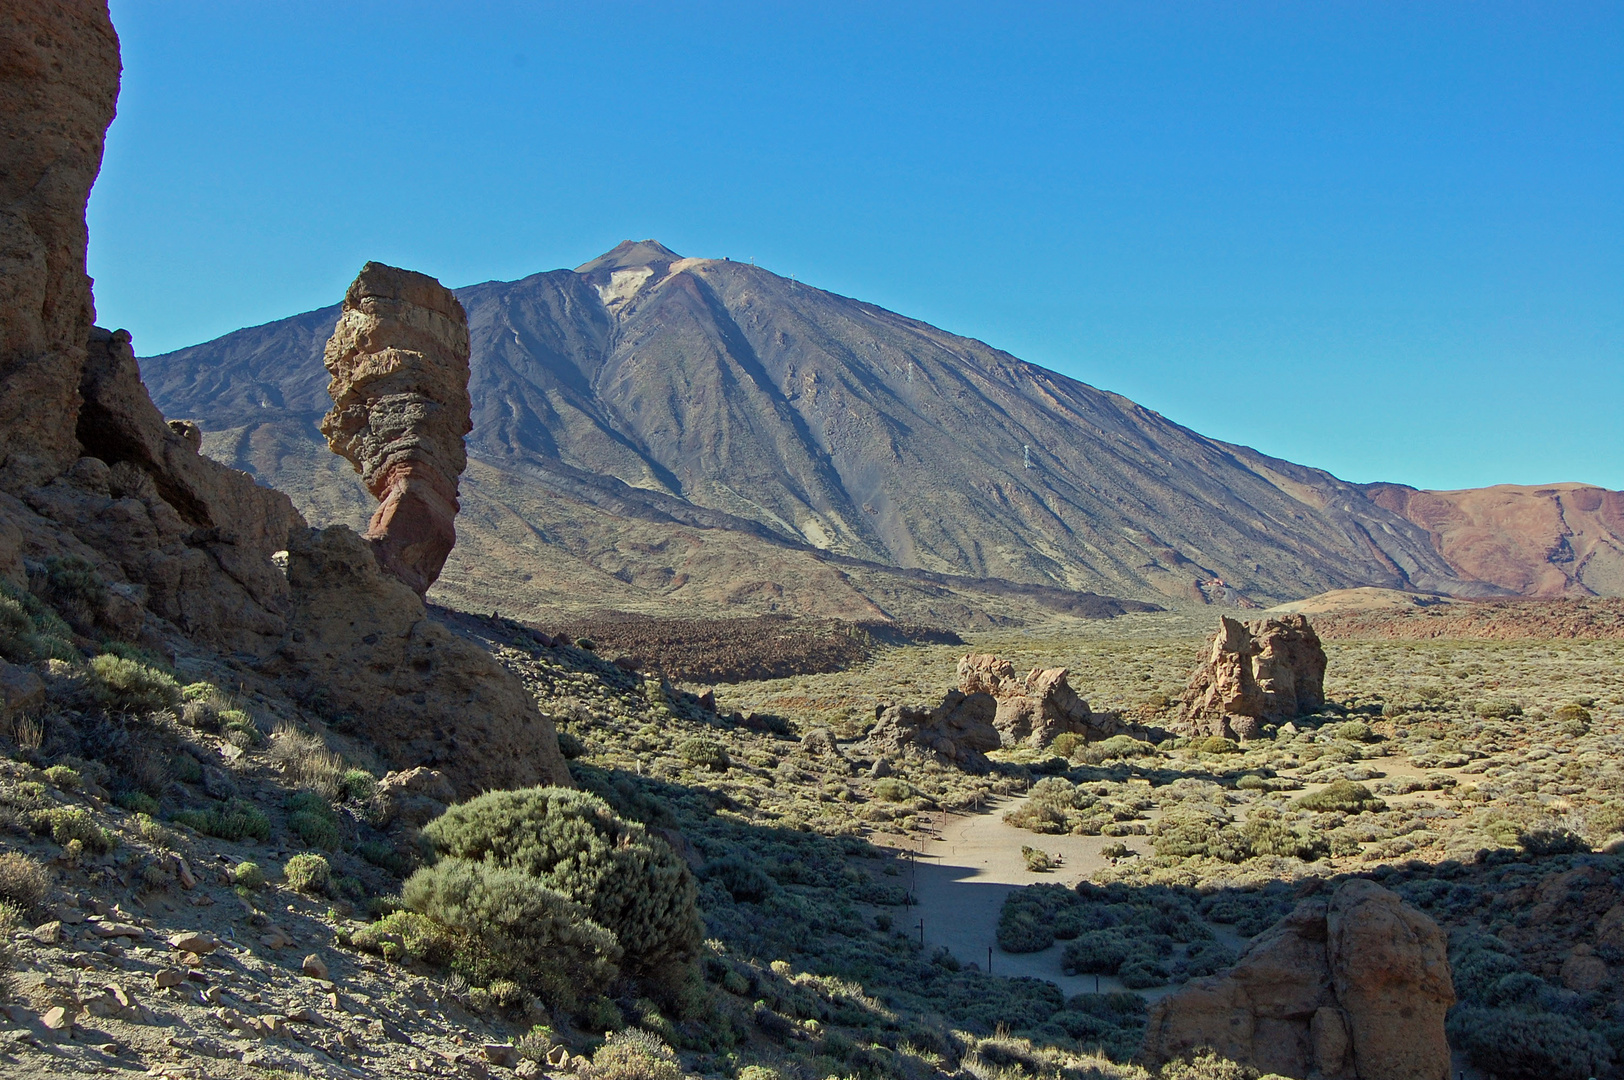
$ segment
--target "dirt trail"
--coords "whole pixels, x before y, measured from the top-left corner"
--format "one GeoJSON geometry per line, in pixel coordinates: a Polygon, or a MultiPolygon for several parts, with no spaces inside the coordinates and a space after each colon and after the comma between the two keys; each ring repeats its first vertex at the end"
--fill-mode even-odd
{"type": "MultiPolygon", "coordinates": [[[[996,930],[1003,899],[1011,890],[1041,881],[1072,885],[1107,864],[1100,852],[1105,845],[1120,840],[1136,851],[1149,851],[1149,837],[1039,835],[1005,824],[1003,814],[1020,806],[1025,799],[997,800],[987,812],[966,816],[941,816],[936,838],[924,842],[913,872],[912,890],[919,903],[907,914],[916,935],[922,919],[925,946],[946,948],[963,963],[974,963],[985,969],[991,948],[992,974],[1030,976],[1056,983],[1067,996],[1096,990],[1096,976],[1066,976],[1061,973],[1062,944],[1037,953],[1010,954],[997,947],[996,930]],[[1035,873],[1028,870],[1020,850],[1024,844],[1064,857],[1057,872],[1035,873]]],[[[1119,979],[1101,975],[1098,990],[1123,990],[1119,979]]],[[[1151,999],[1167,992],[1167,987],[1142,992],[1151,999]]]]}

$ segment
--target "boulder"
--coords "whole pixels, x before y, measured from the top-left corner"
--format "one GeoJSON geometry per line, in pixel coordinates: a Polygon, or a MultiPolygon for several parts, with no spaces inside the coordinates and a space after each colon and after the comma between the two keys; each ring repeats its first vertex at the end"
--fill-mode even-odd
{"type": "Polygon", "coordinates": [[[86,203],[102,159],[105,132],[114,115],[121,69],[118,42],[104,0],[14,0],[0,19],[0,266],[0,489],[14,494],[58,475],[82,455],[76,434],[80,379],[93,319],[91,283],[86,273],[86,203]]]}
{"type": "Polygon", "coordinates": [[[1318,708],[1324,701],[1325,651],[1307,618],[1299,613],[1247,622],[1221,616],[1220,627],[1206,647],[1201,665],[1193,672],[1181,701],[1179,728],[1187,735],[1250,739],[1262,734],[1263,723],[1282,723],[1318,708]]]}
{"type": "Polygon", "coordinates": [[[1448,1080],[1450,1061],[1443,1020],[1454,999],[1443,931],[1431,919],[1372,882],[1355,879],[1340,886],[1329,900],[1307,899],[1279,923],[1253,940],[1236,964],[1224,974],[1194,980],[1152,1005],[1140,1057],[1147,1065],[1158,1066],[1210,1046],[1222,1056],[1262,1071],[1305,1080],[1448,1080]]]}
{"type": "Polygon", "coordinates": [[[454,519],[458,511],[458,482],[466,463],[464,437],[470,430],[468,318],[457,298],[437,281],[422,274],[368,261],[348,289],[336,328],[324,353],[333,407],[320,424],[331,449],[352,463],[379,504],[366,534],[381,565],[422,596],[437,578],[455,542],[454,519]]]}
{"type": "Polygon", "coordinates": [[[12,713],[28,711],[44,703],[46,692],[45,683],[40,677],[26,668],[0,661],[0,718],[8,718],[12,713]]]}
{"type": "Polygon", "coordinates": [[[911,749],[922,750],[974,771],[984,771],[990,766],[984,754],[1001,746],[1000,734],[992,723],[996,708],[996,701],[986,693],[967,694],[958,690],[950,692],[934,710],[927,710],[898,705],[878,709],[878,722],[868,735],[870,747],[885,762],[885,755],[901,756],[911,749]]]}
{"type": "Polygon", "coordinates": [[[1062,733],[1082,734],[1089,741],[1106,738],[1126,730],[1114,714],[1095,714],[1069,684],[1067,668],[1035,668],[1022,679],[1017,677],[1011,662],[989,654],[968,654],[958,662],[959,690],[966,696],[984,695],[996,702],[991,720],[1005,746],[1025,745],[1041,749],[1062,733]]]}
{"type": "Polygon", "coordinates": [[[388,772],[379,783],[376,794],[379,827],[383,828],[398,822],[410,827],[420,827],[443,813],[456,798],[456,791],[443,773],[437,770],[419,766],[408,770],[388,772]]]}

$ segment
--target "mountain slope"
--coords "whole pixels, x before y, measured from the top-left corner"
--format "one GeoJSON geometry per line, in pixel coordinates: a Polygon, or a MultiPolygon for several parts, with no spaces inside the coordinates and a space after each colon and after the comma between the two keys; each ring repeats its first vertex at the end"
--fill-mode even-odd
{"type": "MultiPolygon", "coordinates": [[[[904,316],[727,260],[684,259],[654,242],[626,243],[581,268],[462,288],[472,339],[473,457],[530,488],[527,504],[546,492],[614,515],[724,531],[864,564],[1140,597],[1290,599],[1331,589],[1367,585],[1482,595],[1506,591],[1491,575],[1481,582],[1452,565],[1432,526],[1412,520],[1392,484],[1363,487],[1197,434],[1131,402],[904,316]]],[[[209,431],[243,429],[236,463],[286,484],[268,444],[308,443],[327,404],[320,349],[334,317],[326,308],[142,362],[148,385],[167,415],[194,417],[209,431]]]]}

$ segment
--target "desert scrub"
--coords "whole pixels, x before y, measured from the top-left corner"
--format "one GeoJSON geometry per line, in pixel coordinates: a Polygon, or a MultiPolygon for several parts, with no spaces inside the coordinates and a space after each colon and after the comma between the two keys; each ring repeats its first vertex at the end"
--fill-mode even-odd
{"type": "Polygon", "coordinates": [[[204,809],[175,811],[170,820],[203,834],[234,842],[250,838],[261,841],[269,839],[271,832],[271,823],[264,813],[251,803],[240,799],[232,799],[226,805],[204,809]]]}
{"type": "Polygon", "coordinates": [[[701,933],[695,882],[685,863],[641,825],[620,819],[601,798],[577,790],[545,787],[489,793],[453,807],[423,828],[423,834],[440,855],[512,869],[584,906],[594,922],[614,933],[623,951],[626,972],[654,983],[677,981],[698,956],[701,933]]]}
{"type": "Polygon", "coordinates": [[[267,881],[265,873],[257,863],[250,861],[244,861],[235,865],[230,871],[230,875],[234,884],[250,890],[256,890],[264,887],[267,881]]]}
{"type": "Polygon", "coordinates": [[[75,663],[81,662],[81,658],[73,643],[73,630],[56,612],[32,594],[16,589],[8,583],[0,582],[0,656],[15,662],[54,659],[75,663]]]}
{"type": "Polygon", "coordinates": [[[331,851],[338,847],[340,840],[338,819],[327,799],[315,791],[305,790],[291,793],[285,800],[284,807],[288,812],[288,826],[306,846],[331,851]]]}
{"type": "Polygon", "coordinates": [[[77,791],[83,784],[83,780],[80,774],[68,765],[58,763],[43,770],[43,775],[47,782],[60,789],[67,792],[77,791]]]}
{"type": "Polygon", "coordinates": [[[332,881],[330,865],[322,855],[314,853],[300,853],[288,859],[283,868],[283,876],[289,887],[298,892],[309,895],[320,895],[326,892],[332,881]]]}
{"type": "Polygon", "coordinates": [[[701,737],[691,737],[680,743],[677,748],[678,756],[692,765],[716,772],[725,772],[731,766],[731,760],[726,748],[718,742],[701,737]]]}
{"type": "Polygon", "coordinates": [[[1299,797],[1294,804],[1299,808],[1310,811],[1352,814],[1385,810],[1386,804],[1378,798],[1363,784],[1343,779],[1334,781],[1322,789],[1299,797]]]}
{"type": "Polygon", "coordinates": [[[1035,873],[1043,873],[1050,872],[1061,864],[1061,856],[1030,846],[1022,846],[1021,851],[1023,859],[1028,870],[1035,873]]]}
{"type": "Polygon", "coordinates": [[[182,700],[181,688],[173,677],[146,664],[111,653],[103,653],[90,660],[90,669],[111,709],[133,712],[149,712],[179,706],[182,700]]]}
{"type": "Polygon", "coordinates": [[[35,831],[49,836],[58,844],[66,848],[73,844],[79,845],[79,850],[97,854],[109,852],[116,846],[117,840],[114,834],[95,823],[88,811],[77,807],[58,807],[34,812],[31,822],[35,831]]]}
{"type": "Polygon", "coordinates": [[[656,1036],[637,1027],[611,1033],[593,1056],[589,1074],[592,1080],[682,1080],[683,1072],[674,1052],[656,1036]]]}
{"type": "Polygon", "coordinates": [[[270,758],[291,784],[317,792],[328,800],[337,799],[344,791],[344,778],[348,775],[346,765],[342,757],[328,748],[321,738],[313,733],[303,732],[290,725],[281,724],[271,734],[270,758]]]}
{"type": "Polygon", "coordinates": [[[621,950],[615,935],[592,920],[586,909],[522,870],[451,857],[415,872],[403,885],[402,900],[407,909],[448,930],[450,966],[481,984],[501,977],[517,981],[555,1005],[575,1009],[583,995],[595,995],[614,979],[621,950]]]}
{"type": "Polygon", "coordinates": [[[20,852],[0,852],[0,902],[9,903],[24,912],[34,909],[43,902],[50,885],[50,875],[46,867],[37,860],[20,852]]]}
{"type": "Polygon", "coordinates": [[[905,802],[914,796],[914,790],[906,781],[892,777],[878,780],[873,785],[871,790],[875,798],[887,803],[900,803],[905,802]]]}

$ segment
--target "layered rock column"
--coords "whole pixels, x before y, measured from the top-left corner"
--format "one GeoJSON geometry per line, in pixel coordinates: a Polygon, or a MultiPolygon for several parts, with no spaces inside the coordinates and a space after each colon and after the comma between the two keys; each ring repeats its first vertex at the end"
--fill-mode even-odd
{"type": "Polygon", "coordinates": [[[332,450],[352,462],[379,503],[366,535],[381,566],[422,595],[433,585],[454,545],[459,478],[467,463],[463,437],[470,431],[469,338],[465,311],[450,290],[426,275],[369,261],[348,289],[337,326],[325,349],[324,363],[332,377],[328,390],[335,404],[320,424],[332,450]]]}
{"type": "Polygon", "coordinates": [[[79,409],[79,381],[93,320],[90,281],[85,272],[87,241],[85,207],[102,159],[105,131],[114,114],[121,68],[118,45],[105,2],[93,0],[13,0],[0,7],[0,490],[13,493],[61,474],[81,455],[74,430],[79,409]]]}

